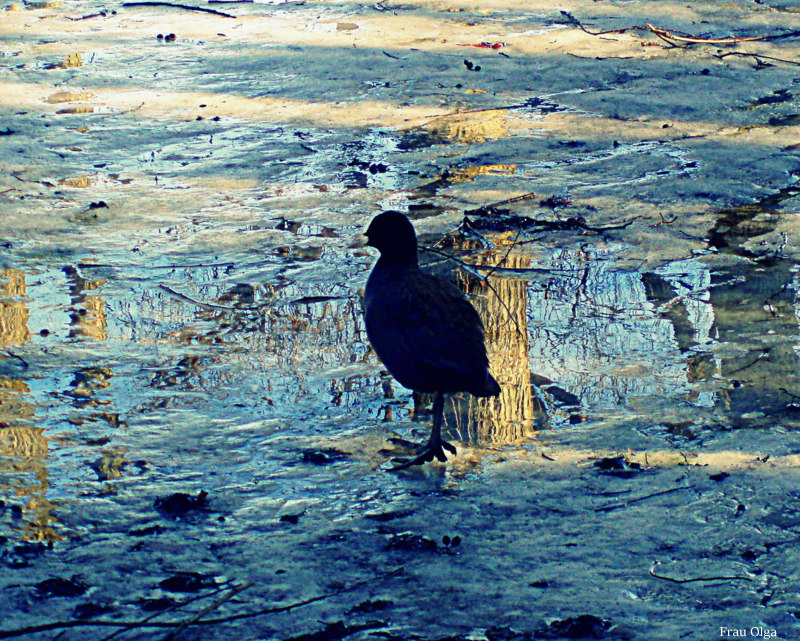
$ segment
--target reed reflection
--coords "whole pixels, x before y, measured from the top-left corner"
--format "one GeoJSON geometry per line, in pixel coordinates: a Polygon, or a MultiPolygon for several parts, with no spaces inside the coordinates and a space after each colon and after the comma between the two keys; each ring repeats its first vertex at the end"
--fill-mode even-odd
{"type": "Polygon", "coordinates": [[[90,280],[83,277],[77,269],[69,265],[62,269],[70,283],[70,294],[73,308],[70,314],[69,338],[89,338],[97,340],[107,340],[108,336],[105,300],[100,296],[86,293],[95,290],[108,281],[102,280],[90,280]]]}
{"type": "MultiPolygon", "coordinates": [[[[25,367],[17,368],[7,367],[0,376],[0,479],[0,493],[12,507],[20,509],[18,518],[11,521],[19,539],[30,541],[49,542],[63,538],[56,531],[58,520],[53,513],[55,506],[46,496],[49,489],[50,477],[47,466],[50,438],[45,435],[45,429],[31,425],[36,413],[36,406],[30,400],[30,388],[24,377],[25,367]]],[[[0,348],[25,345],[30,339],[31,333],[28,327],[30,313],[25,298],[28,294],[25,273],[17,269],[2,269],[0,273],[0,348]]],[[[21,358],[9,354],[6,362],[21,358]]]]}

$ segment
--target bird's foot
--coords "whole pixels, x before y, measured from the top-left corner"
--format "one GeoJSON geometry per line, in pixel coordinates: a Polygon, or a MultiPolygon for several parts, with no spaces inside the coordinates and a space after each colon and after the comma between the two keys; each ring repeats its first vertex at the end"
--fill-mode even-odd
{"type": "Polygon", "coordinates": [[[409,468],[415,465],[421,465],[425,463],[431,462],[435,459],[441,462],[447,462],[446,450],[454,455],[457,453],[456,447],[446,441],[440,439],[437,441],[429,441],[414,459],[409,460],[397,458],[393,459],[397,464],[388,471],[397,471],[409,468]]]}

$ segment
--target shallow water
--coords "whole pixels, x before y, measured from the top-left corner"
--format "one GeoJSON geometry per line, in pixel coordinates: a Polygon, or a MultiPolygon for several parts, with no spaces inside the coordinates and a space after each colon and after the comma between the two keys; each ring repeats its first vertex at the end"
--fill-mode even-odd
{"type": "MultiPolygon", "coordinates": [[[[236,4],[237,21],[143,7],[73,22],[99,7],[88,2],[7,12],[1,29],[0,176],[0,629],[87,618],[140,622],[124,638],[167,638],[170,629],[144,628],[143,618],[196,595],[208,597],[155,617],[174,624],[224,595],[206,614],[237,618],[179,630],[180,638],[297,639],[342,620],[351,639],[521,639],[553,632],[553,622],[590,614],[611,638],[711,638],[723,626],[771,629],[787,640],[797,631],[795,554],[800,386],[798,382],[797,153],[795,45],[788,39],[751,45],[772,67],[749,57],[714,57],[714,50],[643,47],[638,36],[592,37],[572,27],[552,7],[502,6],[488,10],[446,5],[236,4]],[[460,454],[447,464],[389,474],[390,459],[428,436],[429,405],[391,380],[367,346],[360,293],[375,257],[357,238],[374,214],[388,207],[410,211],[432,268],[467,290],[484,320],[492,370],[504,389],[499,399],[456,398],[447,406],[447,429],[460,454]],[[324,595],[287,613],[258,612],[324,595]],[[198,573],[191,589],[162,581],[198,573]],[[506,43],[500,50],[458,47],[483,41],[506,43]],[[78,51],[81,65],[56,66],[78,51]]],[[[611,7],[576,2],[575,12],[599,29],[656,20],[687,32],[721,33],[784,28],[797,14],[726,5],[719,9],[640,2],[611,7]]],[[[62,638],[106,638],[115,628],[67,628],[62,638]]],[[[327,629],[320,638],[343,638],[343,630],[327,629]]]]}

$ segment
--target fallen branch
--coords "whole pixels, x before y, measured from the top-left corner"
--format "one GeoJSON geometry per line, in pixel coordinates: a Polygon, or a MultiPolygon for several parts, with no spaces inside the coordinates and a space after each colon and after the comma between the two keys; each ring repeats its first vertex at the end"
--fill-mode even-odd
{"type": "Polygon", "coordinates": [[[761,36],[739,37],[710,38],[702,37],[678,31],[672,31],[647,23],[646,28],[655,35],[664,39],[691,44],[736,44],[746,42],[778,39],[779,38],[794,37],[800,35],[800,31],[795,31],[782,34],[765,35],[761,36]]]}
{"type": "Polygon", "coordinates": [[[172,641],[182,632],[190,626],[195,624],[208,614],[215,610],[238,594],[255,584],[251,582],[247,582],[235,587],[215,601],[201,610],[185,621],[178,627],[166,635],[162,641],[172,641]]]}
{"type": "Polygon", "coordinates": [[[124,2],[121,6],[125,7],[148,6],[163,6],[182,9],[186,10],[203,12],[224,17],[236,19],[237,17],[233,15],[212,9],[183,4],[152,0],[144,0],[146,1],[124,2]]]}
{"type": "Polygon", "coordinates": [[[594,509],[595,512],[605,512],[630,506],[631,505],[652,498],[680,491],[694,489],[689,486],[683,486],[669,489],[631,499],[621,503],[608,504],[594,509]]]}
{"type": "Polygon", "coordinates": [[[342,299],[347,297],[341,296],[304,296],[297,299],[289,300],[283,300],[275,299],[267,301],[257,305],[251,305],[235,307],[213,303],[209,303],[198,300],[160,283],[159,288],[171,295],[180,300],[210,311],[237,312],[259,312],[265,308],[299,305],[306,305],[342,299]]]}
{"type": "Polygon", "coordinates": [[[672,46],[679,46],[674,43],[695,44],[736,44],[757,41],[767,41],[800,36],[800,31],[796,30],[777,34],[771,34],[756,36],[732,37],[715,38],[711,37],[704,37],[676,30],[671,30],[648,23],[644,25],[636,25],[617,29],[601,31],[591,31],[584,27],[582,23],[569,12],[562,9],[561,13],[571,25],[590,35],[599,36],[613,34],[621,34],[631,31],[647,31],[663,40],[672,46]]]}
{"type": "Polygon", "coordinates": [[[80,262],[75,265],[81,269],[104,268],[123,269],[127,268],[144,269],[178,269],[201,268],[208,268],[231,267],[235,265],[235,262],[212,263],[179,264],[159,265],[125,264],[120,263],[116,264],[108,263],[80,262]]]}
{"type": "MultiPolygon", "coordinates": [[[[94,620],[74,620],[60,621],[14,629],[0,630],[0,639],[6,639],[55,630],[61,630],[82,627],[113,627],[125,629],[154,628],[184,630],[187,626],[187,621],[168,622],[160,621],[129,621],[96,619],[94,620]]],[[[401,573],[403,568],[399,567],[384,574],[366,579],[340,589],[314,597],[282,606],[261,609],[251,612],[245,612],[224,617],[190,620],[188,627],[216,625],[264,615],[285,612],[346,593],[371,582],[388,579],[401,573]]]]}
{"type": "MultiPolygon", "coordinates": [[[[641,215],[637,215],[624,222],[597,227],[588,225],[582,217],[571,217],[565,220],[553,221],[534,221],[525,231],[560,231],[579,230],[597,233],[613,230],[625,229],[638,219],[643,218],[641,215]],[[535,230],[529,229],[537,225],[541,229],[535,230]]],[[[537,240],[529,240],[525,241],[521,241],[517,244],[524,244],[538,242],[537,240]]]]}
{"type": "Polygon", "coordinates": [[[714,57],[722,59],[728,56],[734,56],[751,57],[755,59],[758,65],[762,67],[771,66],[769,64],[761,62],[762,59],[775,61],[797,66],[800,66],[800,62],[766,55],[743,52],[728,52],[721,54],[715,54],[714,57]]]}
{"type": "Polygon", "coordinates": [[[768,346],[764,351],[757,355],[755,359],[748,363],[742,366],[731,371],[725,373],[726,378],[727,377],[745,370],[751,367],[757,363],[764,358],[770,355],[772,348],[768,346]]]}
{"type": "Polygon", "coordinates": [[[29,363],[24,359],[20,356],[8,350],[4,350],[5,354],[6,354],[11,358],[18,359],[16,360],[20,361],[25,369],[29,368],[29,363]]]}
{"type": "MultiPolygon", "coordinates": [[[[194,603],[214,596],[222,593],[229,589],[229,584],[225,583],[207,593],[194,596],[174,604],[164,610],[158,611],[140,621],[138,628],[146,627],[146,624],[152,620],[163,616],[170,613],[174,613],[194,603]]],[[[124,633],[131,628],[118,628],[98,641],[109,641],[124,633]]],[[[244,583],[244,584],[230,588],[232,595],[237,593],[253,584],[251,583],[244,583]]]]}
{"type": "Polygon", "coordinates": [[[104,10],[97,13],[86,15],[76,18],[69,17],[68,19],[71,21],[78,21],[90,19],[100,17],[107,17],[109,14],[109,12],[104,10]]]}
{"type": "Polygon", "coordinates": [[[659,574],[656,573],[656,568],[662,563],[657,561],[654,562],[649,571],[650,575],[656,578],[674,583],[681,584],[693,582],[706,581],[731,580],[738,580],[751,581],[754,579],[749,576],[734,575],[728,576],[723,575],[719,576],[695,577],[687,578],[675,578],[659,574]]]}
{"type": "Polygon", "coordinates": [[[795,400],[800,400],[800,396],[794,394],[790,392],[785,388],[779,388],[779,391],[783,392],[795,400]]]}

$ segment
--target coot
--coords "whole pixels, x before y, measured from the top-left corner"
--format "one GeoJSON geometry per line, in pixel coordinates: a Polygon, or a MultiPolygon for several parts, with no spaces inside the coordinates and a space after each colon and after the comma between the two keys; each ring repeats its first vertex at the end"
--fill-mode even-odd
{"type": "Polygon", "coordinates": [[[381,254],[367,281],[364,304],[367,335],[377,355],[395,379],[406,388],[424,393],[434,394],[434,420],[430,438],[417,457],[393,468],[397,470],[431,461],[435,458],[442,462],[447,460],[445,449],[455,455],[455,447],[441,438],[445,394],[465,391],[480,397],[498,396],[501,388],[489,372],[482,322],[476,310],[457,288],[431,275],[422,272],[418,264],[416,235],[410,220],[400,212],[388,211],[375,217],[366,232],[367,244],[378,249],[381,254]]]}

